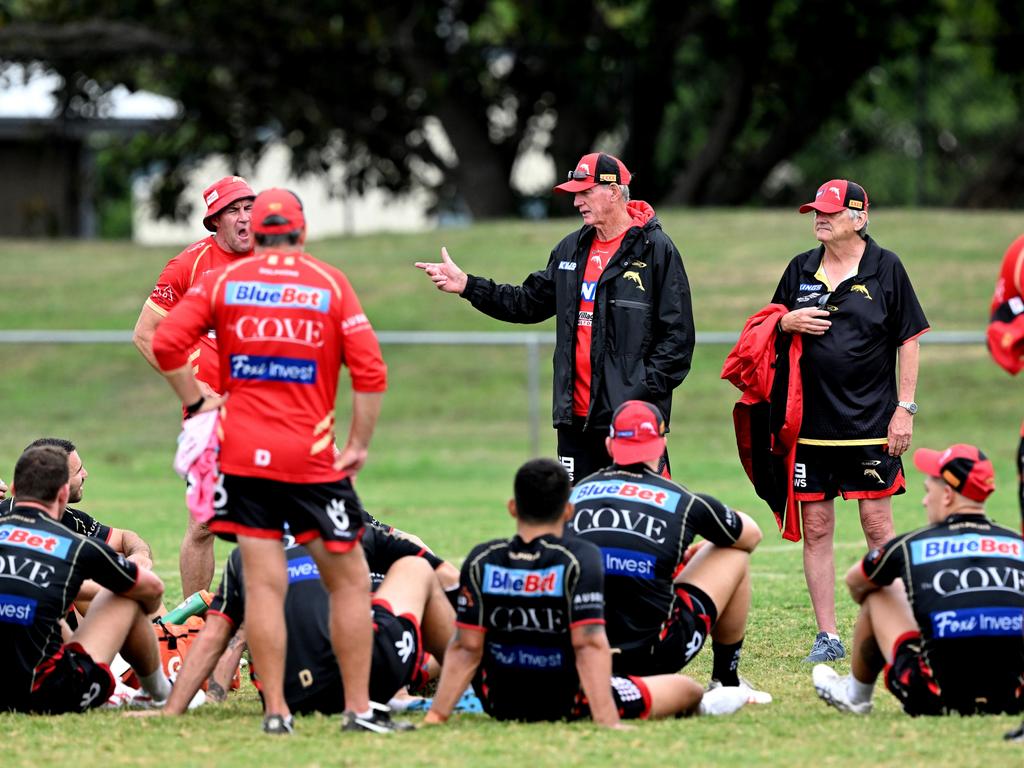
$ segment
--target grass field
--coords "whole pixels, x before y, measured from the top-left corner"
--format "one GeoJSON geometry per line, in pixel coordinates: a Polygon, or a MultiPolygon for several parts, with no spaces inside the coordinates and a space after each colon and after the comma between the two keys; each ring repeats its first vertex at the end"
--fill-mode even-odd
{"type": "MultiPolygon", "coordinates": [[[[767,535],[753,558],[754,602],[743,662],[743,673],[776,696],[774,704],[720,720],[647,723],[630,732],[608,734],[588,724],[507,727],[473,716],[458,717],[449,728],[407,734],[400,743],[341,737],[328,718],[305,719],[288,743],[259,738],[256,697],[248,686],[225,707],[208,707],[183,719],[136,721],[111,712],[53,719],[0,715],[7,736],[3,765],[35,765],[41,758],[80,765],[386,765],[497,765],[522,761],[536,766],[676,763],[739,765],[1021,765],[1024,752],[999,740],[1014,718],[912,720],[899,714],[892,698],[882,692],[870,719],[844,717],[818,703],[802,663],[815,629],[802,578],[800,546],[780,541],[770,513],[754,495],[736,459],[730,414],[737,392],[717,378],[726,347],[701,346],[689,377],[676,394],[670,443],[675,478],[755,515],[767,535]]],[[[439,554],[458,562],[475,542],[512,531],[504,506],[514,470],[528,455],[526,354],[518,348],[387,346],[384,351],[392,380],[367,467],[358,480],[359,493],[376,516],[421,535],[439,554]]],[[[179,412],[170,390],[129,345],[47,346],[0,345],[4,440],[0,441],[0,477],[7,479],[21,447],[39,435],[67,436],[77,443],[90,474],[82,507],[105,522],[135,529],[152,543],[170,604],[178,600],[177,549],[184,522],[180,483],[169,468],[179,412]]],[[[312,243],[310,251],[346,270],[378,330],[514,330],[474,312],[463,300],[437,293],[411,263],[434,258],[443,243],[464,270],[514,282],[544,264],[549,248],[577,223],[567,219],[537,224],[504,222],[412,236],[377,236],[312,243]]],[[[0,328],[128,329],[171,249],[144,249],[121,243],[6,243],[0,253],[4,279],[0,328]]],[[[682,252],[693,290],[697,331],[737,331],[746,317],[768,300],[790,256],[813,245],[809,218],[782,211],[667,211],[661,218],[682,252]]],[[[903,258],[934,330],[981,330],[1002,251],[1024,224],[1020,215],[882,211],[872,219],[872,234],[903,258]]],[[[999,489],[988,504],[993,518],[1016,527],[1013,459],[1022,411],[1020,385],[996,367],[981,347],[944,347],[924,344],[914,446],[942,447],[956,441],[978,442],[995,460],[999,489]]],[[[839,505],[836,552],[840,573],[864,551],[854,506],[839,505]]],[[[910,492],[895,501],[897,530],[921,524],[920,476],[910,469],[910,492]]],[[[553,454],[553,434],[546,428],[550,366],[543,362],[541,446],[553,454]]],[[[855,607],[842,594],[838,600],[843,639],[850,640],[855,607]]],[[[705,682],[711,666],[706,652],[687,671],[705,682]]],[[[229,549],[218,543],[219,562],[229,549]]],[[[348,399],[343,376],[341,405],[348,399]]]]}

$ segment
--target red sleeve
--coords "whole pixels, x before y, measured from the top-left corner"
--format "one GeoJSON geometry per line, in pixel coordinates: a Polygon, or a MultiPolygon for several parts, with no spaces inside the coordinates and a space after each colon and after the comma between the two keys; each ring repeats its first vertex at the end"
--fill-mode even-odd
{"type": "Polygon", "coordinates": [[[220,272],[207,275],[201,282],[191,288],[168,316],[158,325],[153,338],[153,353],[162,371],[168,371],[183,367],[187,364],[190,352],[199,338],[213,326],[212,300],[219,283],[220,272]]]}
{"type": "Polygon", "coordinates": [[[191,246],[170,260],[165,266],[145,304],[165,318],[170,311],[185,295],[192,284],[198,263],[209,249],[209,244],[204,240],[191,246]]]}
{"type": "Polygon", "coordinates": [[[387,387],[387,370],[381,352],[378,340],[368,319],[364,313],[358,298],[345,276],[341,275],[339,282],[342,291],[341,308],[341,332],[344,360],[350,371],[353,389],[359,392],[384,392],[387,387]]]}

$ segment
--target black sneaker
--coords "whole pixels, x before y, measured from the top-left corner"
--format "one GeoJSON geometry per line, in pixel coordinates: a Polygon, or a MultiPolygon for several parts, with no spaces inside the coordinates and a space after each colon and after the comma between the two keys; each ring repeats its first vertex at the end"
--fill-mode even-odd
{"type": "Polygon", "coordinates": [[[1024,743],[1024,721],[1022,721],[1021,725],[1016,729],[1005,734],[1004,735],[1004,739],[1008,741],[1024,743]]]}
{"type": "Polygon", "coordinates": [[[345,711],[342,715],[341,731],[366,731],[383,734],[402,731],[414,730],[415,726],[411,723],[402,721],[393,721],[390,716],[390,708],[371,701],[371,717],[361,717],[350,711],[345,711]]]}
{"type": "Polygon", "coordinates": [[[262,726],[263,733],[274,735],[291,735],[293,732],[293,718],[290,716],[286,717],[276,714],[265,716],[262,726]]]}

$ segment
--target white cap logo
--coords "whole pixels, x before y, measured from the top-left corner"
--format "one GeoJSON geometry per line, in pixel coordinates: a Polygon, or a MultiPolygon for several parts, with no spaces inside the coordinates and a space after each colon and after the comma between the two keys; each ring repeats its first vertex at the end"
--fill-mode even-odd
{"type": "Polygon", "coordinates": [[[209,206],[219,198],[219,191],[215,190],[209,194],[205,199],[206,204],[209,206]]]}

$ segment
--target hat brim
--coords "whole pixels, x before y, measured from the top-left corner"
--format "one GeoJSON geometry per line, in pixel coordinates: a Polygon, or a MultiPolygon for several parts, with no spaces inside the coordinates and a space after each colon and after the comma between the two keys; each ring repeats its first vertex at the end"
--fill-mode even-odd
{"type": "Polygon", "coordinates": [[[623,465],[629,465],[657,460],[664,454],[666,442],[664,437],[657,438],[639,443],[632,441],[612,439],[610,449],[611,457],[616,464],[623,465]]]}
{"type": "Polygon", "coordinates": [[[216,232],[217,228],[212,225],[212,219],[219,215],[223,210],[238,200],[249,199],[255,199],[256,195],[250,190],[239,189],[234,192],[216,200],[213,207],[208,210],[206,215],[203,219],[203,224],[206,229],[211,232],[216,232]]]}
{"type": "Polygon", "coordinates": [[[915,467],[923,473],[932,477],[941,477],[940,458],[942,452],[937,450],[922,448],[915,450],[913,457],[913,462],[915,467]]]}
{"type": "Polygon", "coordinates": [[[842,205],[819,201],[814,202],[805,204],[798,209],[801,214],[807,213],[813,210],[814,211],[830,214],[836,213],[848,209],[842,205]]]}
{"type": "Polygon", "coordinates": [[[571,193],[575,193],[589,189],[597,185],[598,183],[591,179],[586,180],[571,180],[558,185],[553,188],[555,192],[571,193]]]}

